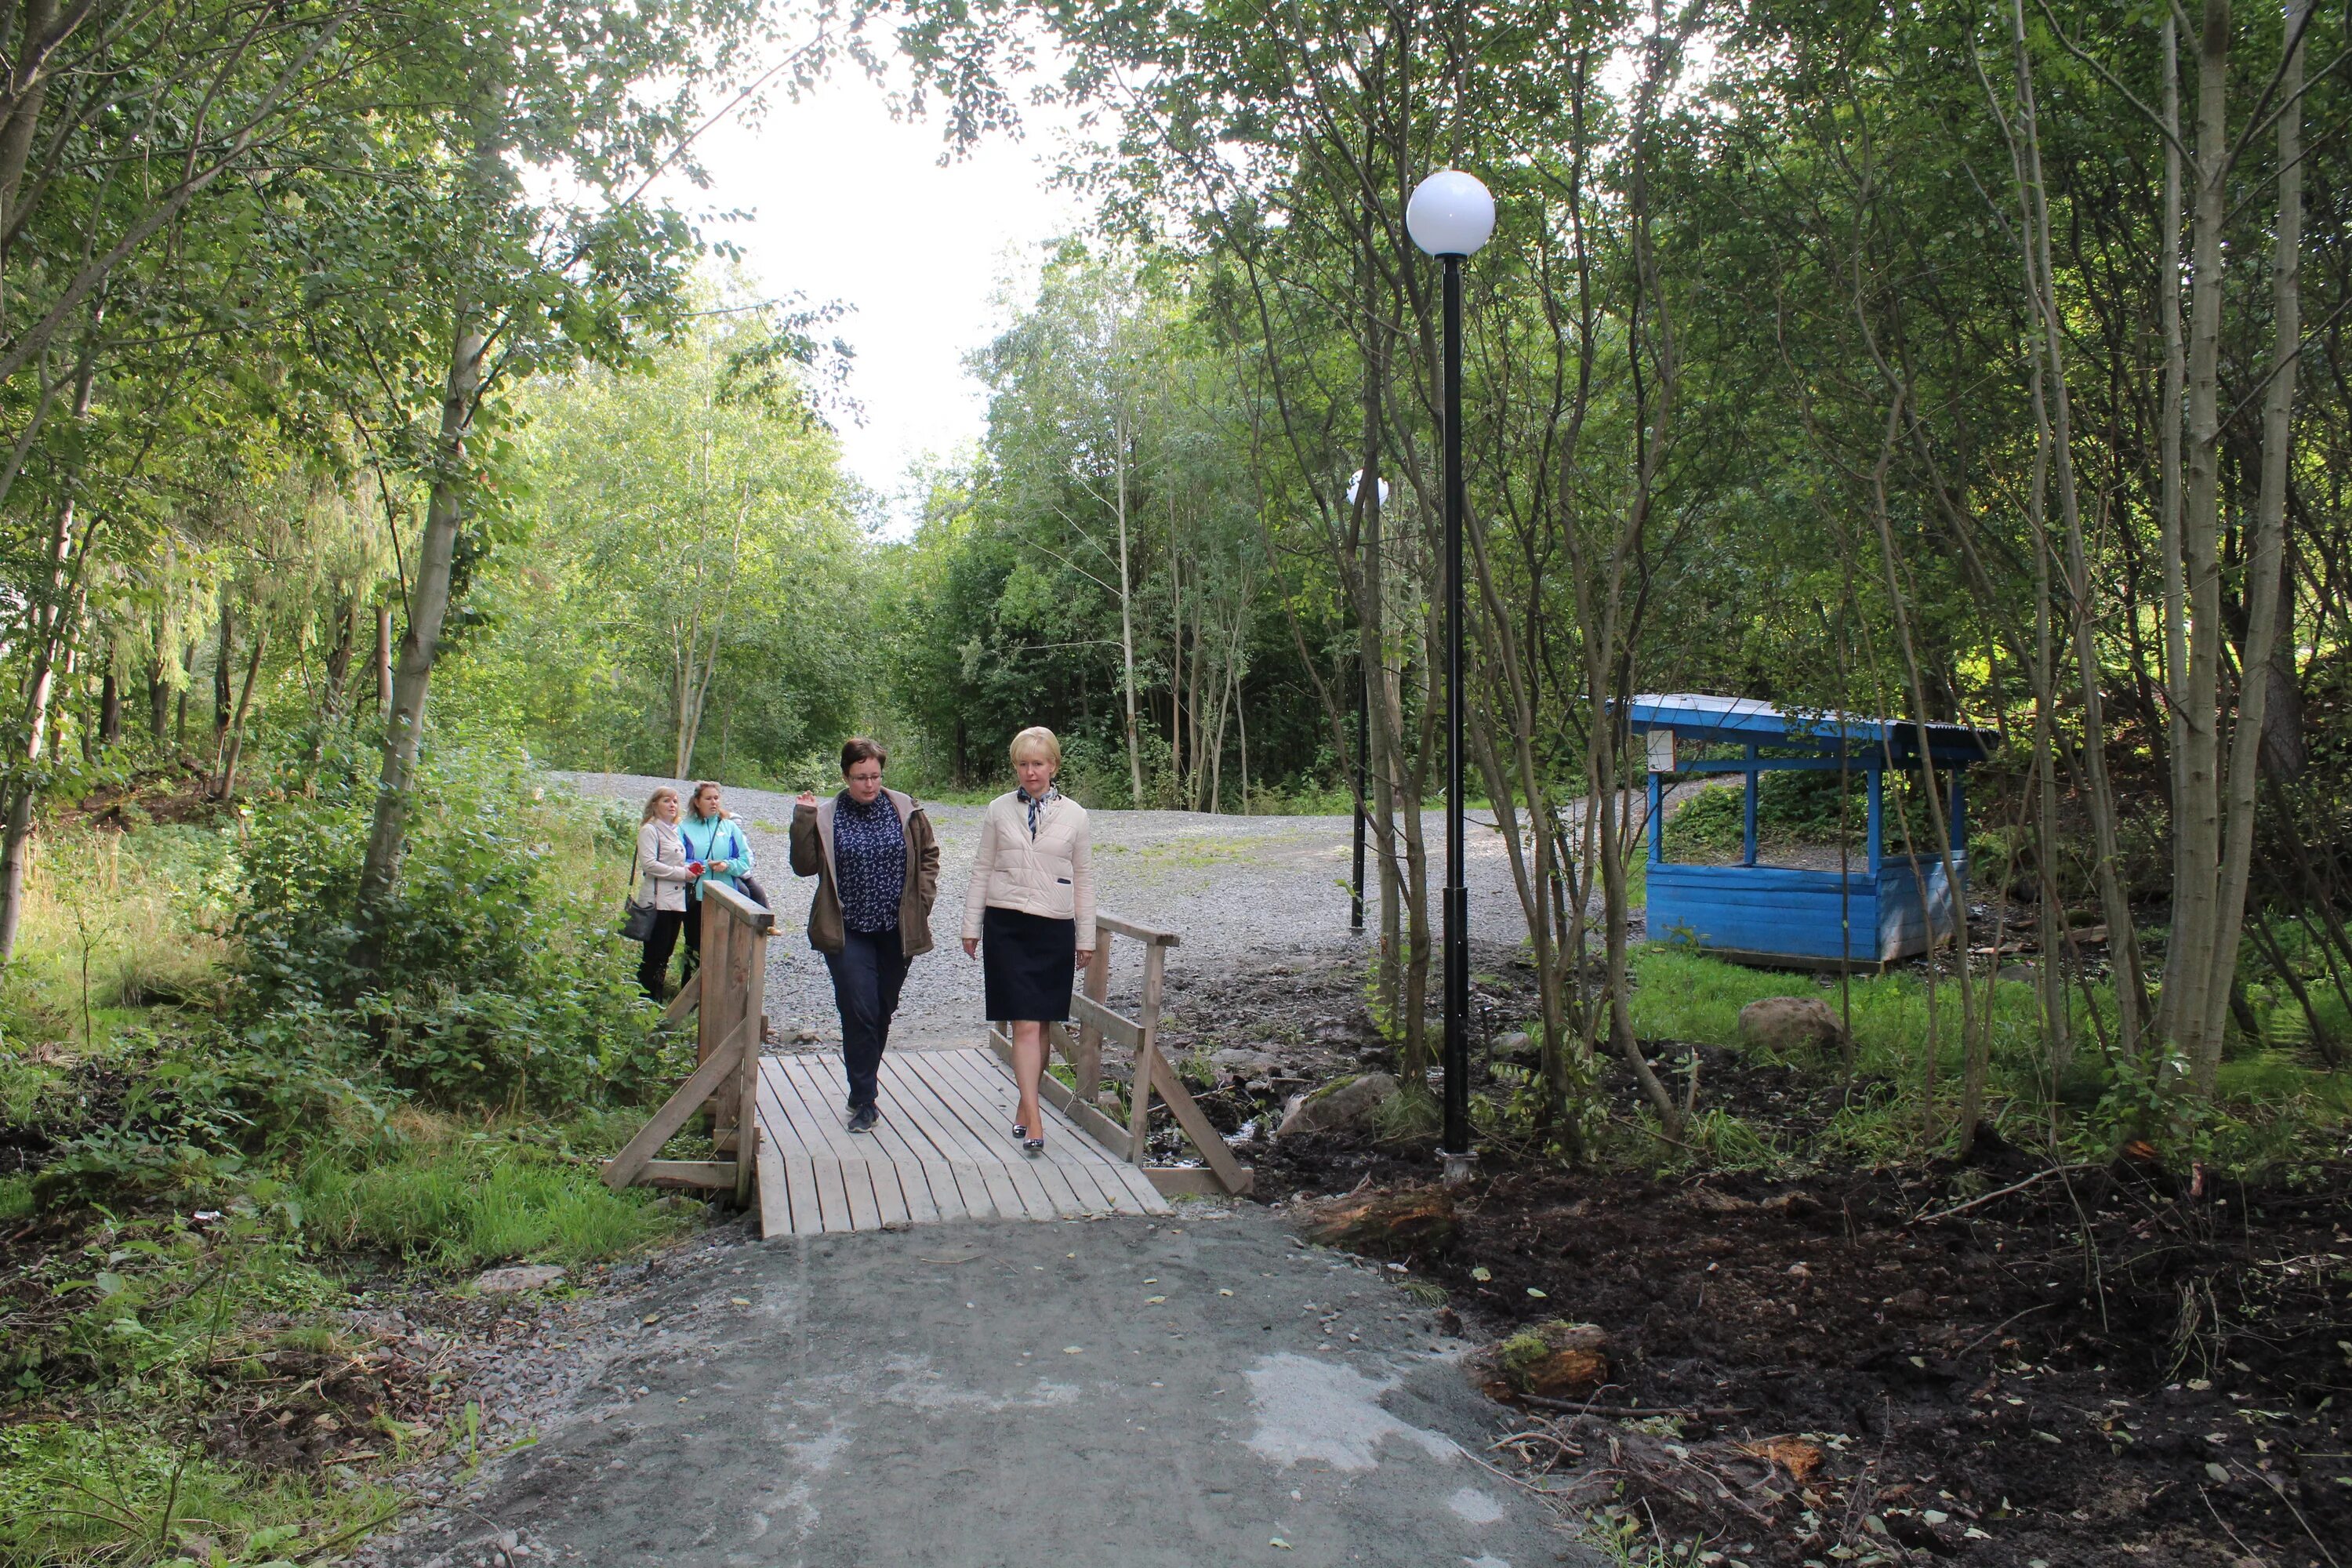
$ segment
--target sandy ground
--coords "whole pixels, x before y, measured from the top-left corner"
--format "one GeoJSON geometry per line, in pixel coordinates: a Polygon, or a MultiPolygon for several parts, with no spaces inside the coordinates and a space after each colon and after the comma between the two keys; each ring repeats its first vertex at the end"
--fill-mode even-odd
{"type": "Polygon", "coordinates": [[[1076,1563],[1160,1568],[1245,1564],[1513,1568],[1601,1560],[1570,1544],[1546,1503],[1475,1458],[1501,1427],[1501,1413],[1474,1392],[1428,1307],[1381,1266],[1299,1244],[1267,1209],[1203,1202],[1164,1220],[969,1223],[761,1244],[709,1246],[608,1310],[608,1332],[576,1334],[581,1383],[524,1447],[491,1463],[441,1511],[363,1554],[377,1568],[437,1568],[541,1562],[677,1568],[989,1568],[1076,1563]]]}
{"type": "MultiPolygon", "coordinates": [[[[1194,985],[1212,985],[1236,963],[1332,956],[1362,950],[1367,936],[1349,930],[1352,823],[1347,816],[1288,817],[1220,816],[1179,812],[1092,812],[1098,907],[1140,923],[1177,932],[1182,941],[1171,958],[1171,1007],[1194,985]]],[[[928,805],[943,853],[934,930],[939,947],[911,968],[891,1038],[894,1048],[979,1044],[982,1038],[978,964],[964,959],[957,940],[982,812],[977,806],[928,805]]],[[[824,1042],[838,1041],[838,1028],[827,971],[804,935],[814,881],[790,873],[788,835],[793,796],[730,789],[725,802],[746,826],[758,874],[775,904],[779,933],[771,949],[767,1012],[788,1039],[795,1029],[814,1028],[824,1042]]],[[[1475,947],[1517,949],[1527,931],[1504,845],[1488,820],[1474,819],[1468,830],[1467,879],[1475,947]]],[[[569,773],[555,775],[586,795],[640,803],[663,780],[632,775],[569,773]]],[[[1114,990],[1130,994],[1141,972],[1139,948],[1122,941],[1114,945],[1114,990]]],[[[1425,819],[1433,883],[1443,881],[1443,813],[1430,812],[1425,819]]]]}

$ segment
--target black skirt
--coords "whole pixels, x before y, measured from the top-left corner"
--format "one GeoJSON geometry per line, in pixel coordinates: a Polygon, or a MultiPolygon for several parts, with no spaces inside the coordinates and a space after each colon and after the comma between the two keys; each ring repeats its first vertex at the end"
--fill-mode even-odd
{"type": "Polygon", "coordinates": [[[1076,951],[1074,921],[1053,919],[991,905],[984,909],[982,940],[985,1016],[991,1021],[1063,1021],[1070,1016],[1076,951]]]}

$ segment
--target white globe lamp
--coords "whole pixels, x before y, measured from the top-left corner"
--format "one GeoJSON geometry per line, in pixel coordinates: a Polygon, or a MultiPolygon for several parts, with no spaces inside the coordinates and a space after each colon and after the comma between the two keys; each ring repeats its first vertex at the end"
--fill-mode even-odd
{"type": "Polygon", "coordinates": [[[1444,170],[1429,175],[1417,186],[1408,203],[1405,217],[1409,234],[1416,245],[1430,256],[1465,258],[1475,253],[1492,234],[1495,222],[1495,203],[1486,186],[1473,175],[1457,170],[1444,170]]]}

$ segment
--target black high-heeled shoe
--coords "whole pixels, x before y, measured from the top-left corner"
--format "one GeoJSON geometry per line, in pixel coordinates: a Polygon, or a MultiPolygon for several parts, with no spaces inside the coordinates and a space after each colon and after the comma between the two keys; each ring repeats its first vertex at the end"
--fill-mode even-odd
{"type": "Polygon", "coordinates": [[[1012,1137],[1017,1142],[1025,1140],[1028,1135],[1028,1130],[1024,1124],[1018,1122],[1013,1122],[1011,1129],[1012,1137]]]}
{"type": "Polygon", "coordinates": [[[1045,1149],[1045,1140],[1041,1137],[1028,1137],[1024,1143],[1024,1152],[1027,1155],[1034,1158],[1042,1154],[1045,1149]]]}

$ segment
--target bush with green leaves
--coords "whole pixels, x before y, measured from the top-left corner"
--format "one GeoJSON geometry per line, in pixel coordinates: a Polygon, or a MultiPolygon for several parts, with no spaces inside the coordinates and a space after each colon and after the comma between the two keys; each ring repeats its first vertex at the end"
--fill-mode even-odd
{"type": "Polygon", "coordinates": [[[600,825],[585,811],[541,797],[518,754],[463,748],[434,757],[413,805],[408,847],[394,896],[371,910],[360,910],[357,891],[369,826],[364,798],[284,803],[256,816],[245,851],[243,896],[234,929],[238,986],[231,1020],[245,1039],[267,1050],[378,1064],[395,1085],[443,1104],[499,1104],[552,1109],[637,1096],[667,1071],[625,949],[572,860],[594,855],[600,825]]]}

